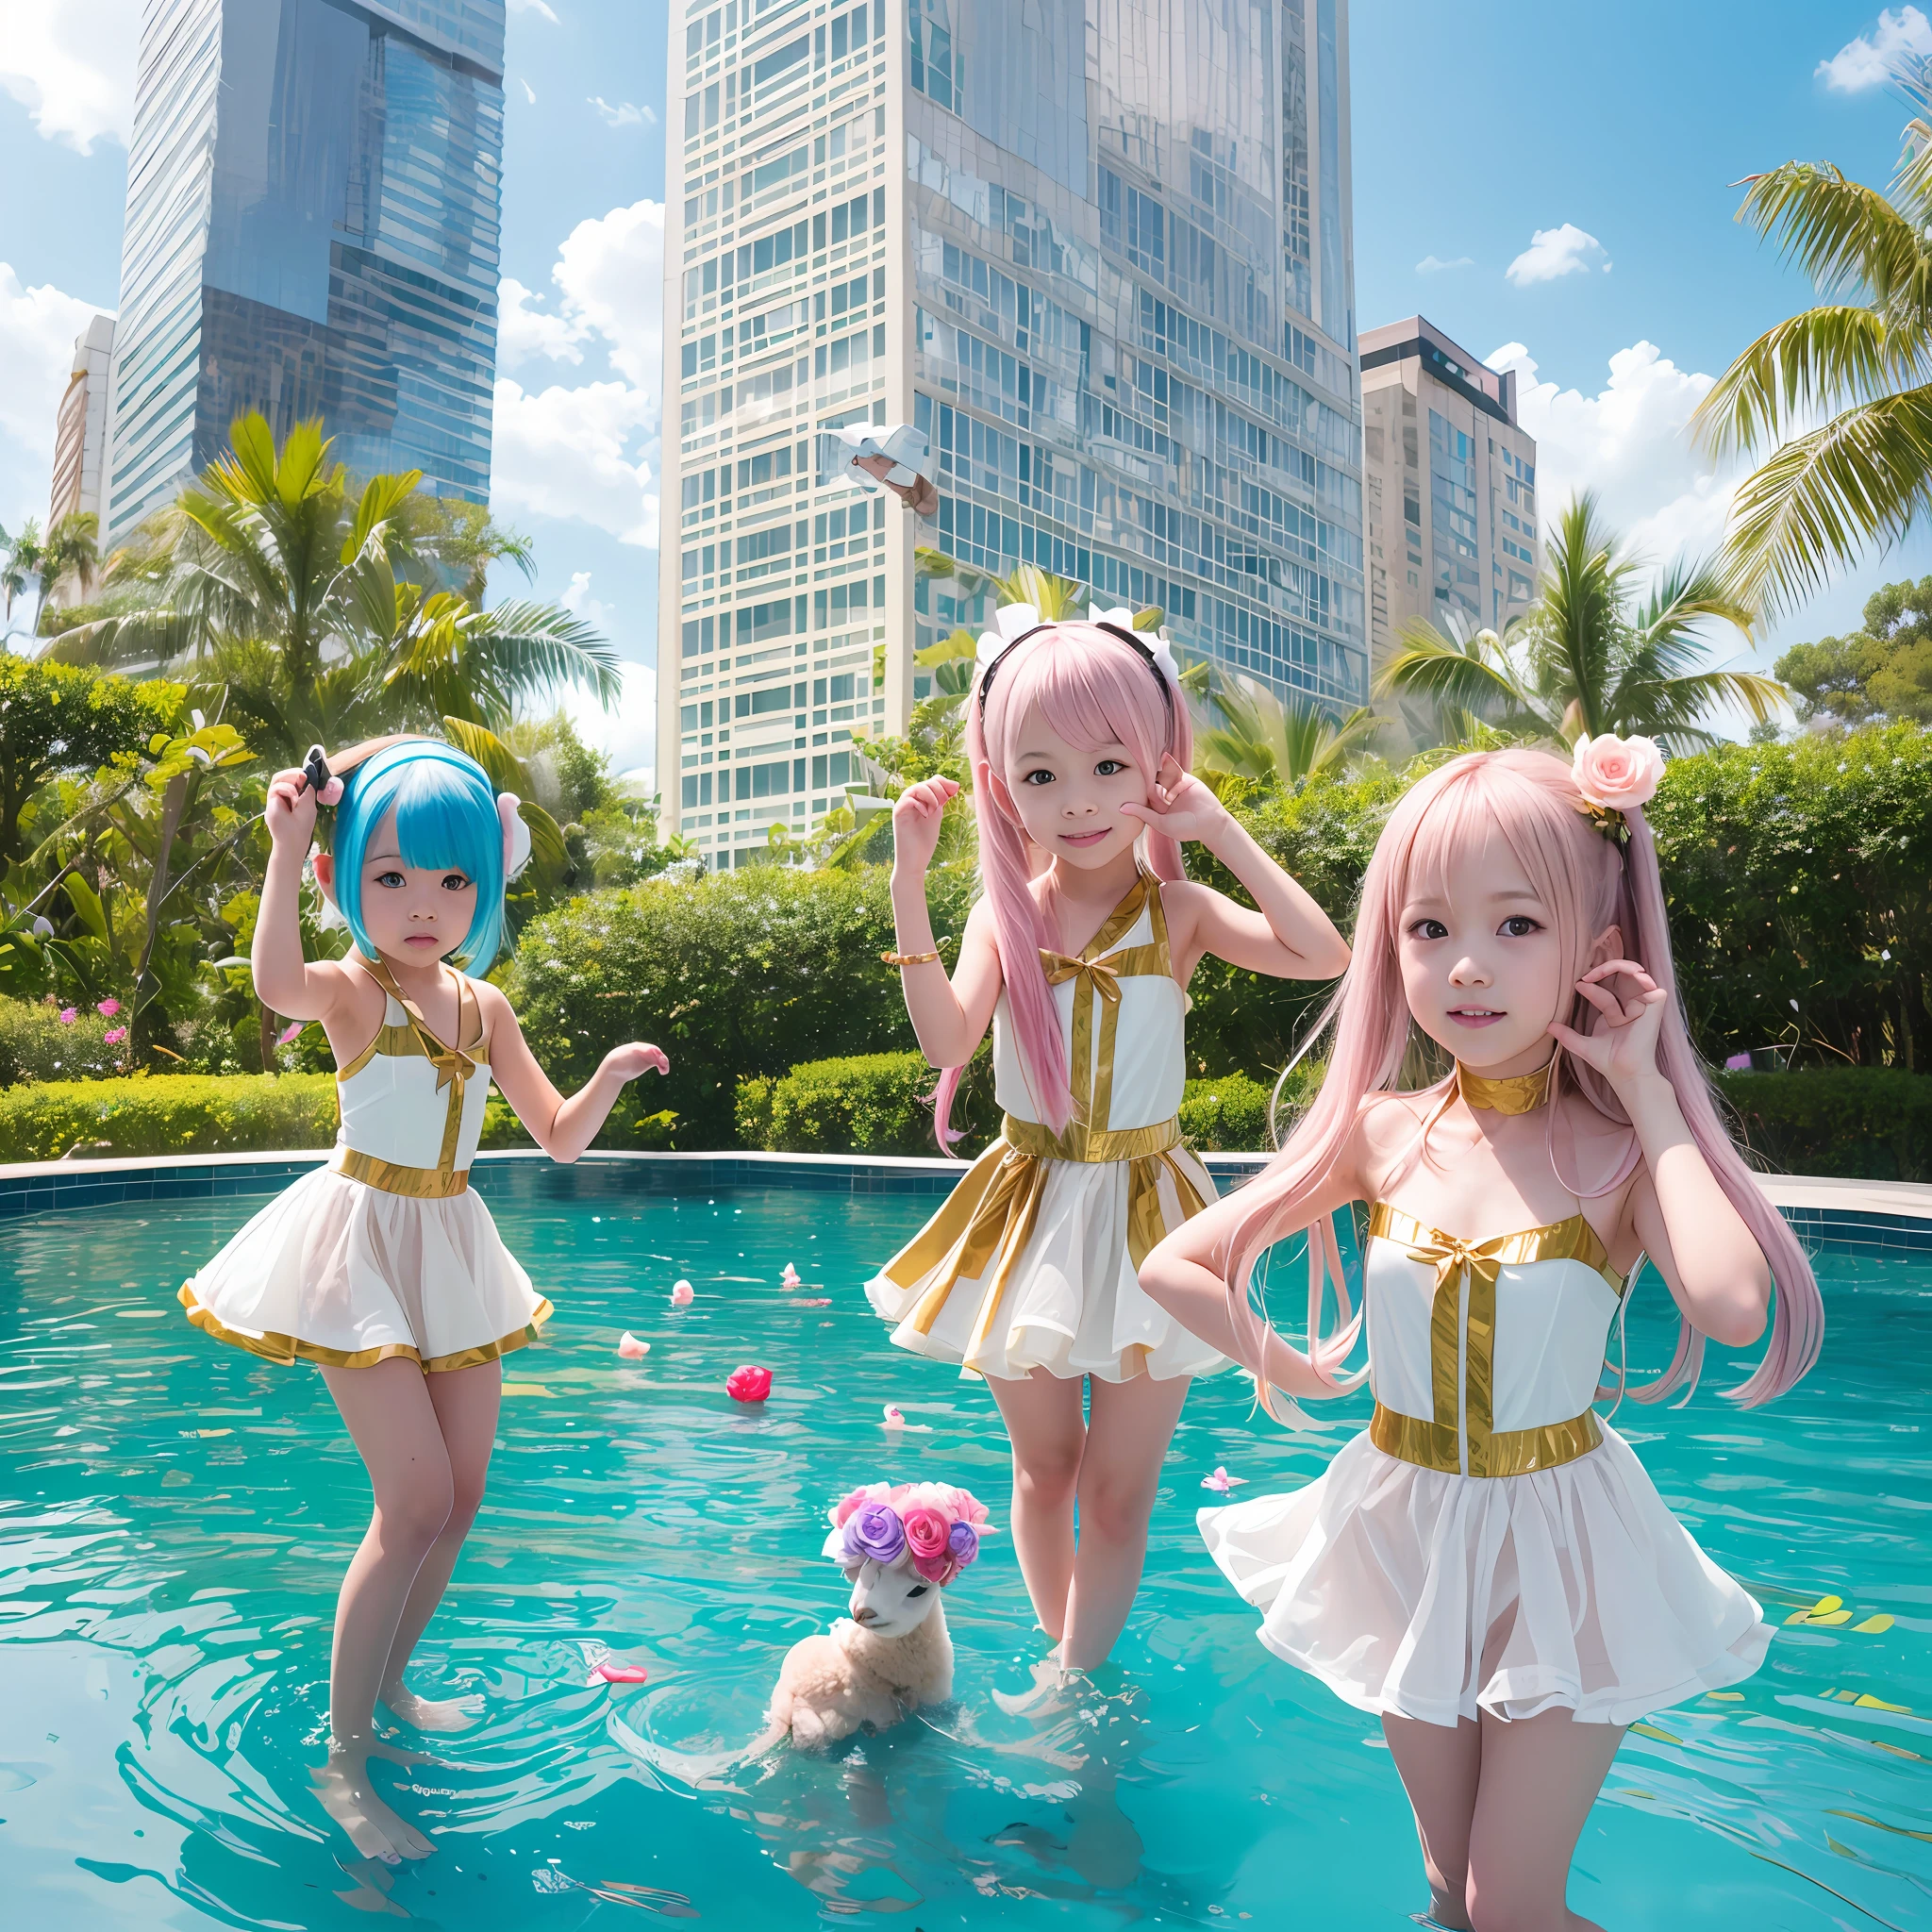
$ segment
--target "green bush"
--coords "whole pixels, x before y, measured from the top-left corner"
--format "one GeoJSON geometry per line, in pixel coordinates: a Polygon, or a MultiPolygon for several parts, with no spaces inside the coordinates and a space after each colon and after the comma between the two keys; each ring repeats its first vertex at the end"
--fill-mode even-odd
{"type": "MultiPolygon", "coordinates": [[[[738,1083],[737,1124],[741,1144],[775,1152],[936,1155],[930,1100],[937,1075],[919,1053],[913,1052],[849,1057],[799,1064],[781,1076],[755,1075],[738,1083]]],[[[1217,1080],[1190,1080],[1178,1116],[1189,1142],[1205,1151],[1267,1150],[1268,1086],[1236,1074],[1217,1080]]],[[[983,1048],[973,1063],[952,1113],[953,1125],[966,1129],[958,1151],[971,1156],[997,1129],[999,1115],[991,1095],[990,1054],[983,1048]]]]}
{"type": "Polygon", "coordinates": [[[1900,1070],[1841,1067],[1763,1074],[1727,1073],[1717,1075],[1718,1087],[1736,1112],[1737,1124],[1758,1164],[1778,1172],[1888,1181],[1932,1182],[1932,1079],[1900,1070]]]}
{"type": "Polygon", "coordinates": [[[76,1147],[101,1158],[192,1154],[325,1147],[334,1141],[338,1121],[335,1082],[328,1074],[232,1076],[164,1075],[25,1084],[0,1091],[0,1162],[58,1159],[76,1147]]]}
{"type": "Polygon", "coordinates": [[[0,1088],[33,1082],[99,1079],[124,1071],[128,1058],[125,1013],[105,1016],[93,1011],[75,1012],[73,1020],[63,1022],[58,1008],[48,1003],[0,999],[0,1088]],[[120,1031],[122,1038],[111,1045],[104,1038],[108,1031],[120,1031]]]}
{"type": "MultiPolygon", "coordinates": [[[[908,1050],[914,1043],[895,973],[878,960],[894,940],[884,869],[810,872],[771,864],[688,882],[662,879],[580,898],[531,922],[521,940],[506,986],[533,1051],[552,1079],[567,1092],[591,1077],[609,1047],[632,1039],[653,1040],[671,1058],[669,1077],[649,1076],[628,1089],[597,1144],[705,1149],[733,1144],[738,1083],[749,1075],[779,1076],[794,1065],[833,1056],[908,1050]],[[676,1116],[668,1125],[652,1120],[664,1109],[676,1116]]],[[[933,917],[948,963],[955,959],[974,885],[969,872],[949,867],[932,876],[933,917]]]]}

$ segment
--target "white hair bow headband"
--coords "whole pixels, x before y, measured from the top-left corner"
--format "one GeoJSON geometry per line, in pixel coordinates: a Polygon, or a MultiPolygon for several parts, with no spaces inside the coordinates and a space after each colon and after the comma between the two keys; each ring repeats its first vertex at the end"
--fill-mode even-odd
{"type": "MultiPolygon", "coordinates": [[[[1050,627],[1032,605],[1017,604],[999,607],[993,614],[994,629],[980,634],[974,658],[979,708],[983,713],[988,691],[996,666],[1006,654],[1034,631],[1050,627]]],[[[1147,659],[1162,682],[1163,694],[1172,709],[1180,688],[1178,668],[1164,630],[1150,639],[1134,630],[1134,613],[1123,606],[1103,611],[1097,605],[1089,605],[1088,622],[1119,635],[1147,659]]]]}

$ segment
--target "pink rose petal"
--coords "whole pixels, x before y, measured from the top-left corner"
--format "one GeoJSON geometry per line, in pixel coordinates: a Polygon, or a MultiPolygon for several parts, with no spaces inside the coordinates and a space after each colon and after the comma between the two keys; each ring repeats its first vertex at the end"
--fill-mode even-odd
{"type": "Polygon", "coordinates": [[[675,1285],[670,1295],[671,1306],[680,1307],[690,1306],[694,1298],[694,1291],[689,1280],[679,1280],[675,1285]]]}
{"type": "Polygon", "coordinates": [[[641,1341],[629,1331],[625,1331],[618,1344],[617,1351],[621,1357],[632,1359],[642,1358],[649,1351],[649,1344],[641,1341]]]}
{"type": "Polygon", "coordinates": [[[645,1667],[619,1665],[606,1660],[592,1666],[591,1676],[592,1682],[599,1680],[613,1684],[635,1684],[648,1682],[648,1673],[645,1667]]]}

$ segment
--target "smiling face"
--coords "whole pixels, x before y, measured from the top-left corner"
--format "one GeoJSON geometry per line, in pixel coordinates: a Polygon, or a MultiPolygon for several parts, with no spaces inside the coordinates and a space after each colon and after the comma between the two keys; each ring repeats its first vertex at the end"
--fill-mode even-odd
{"type": "Polygon", "coordinates": [[[1559,933],[1556,910],[1541,896],[1507,841],[1492,824],[1450,853],[1441,873],[1418,866],[1400,911],[1397,952],[1407,1004],[1418,1026],[1472,1070],[1506,1075],[1535,1071],[1554,1051],[1547,1026],[1573,1005],[1572,983],[1580,969],[1559,933]]]}
{"type": "Polygon", "coordinates": [[[1122,804],[1146,805],[1154,774],[1142,769],[1128,747],[1115,741],[1093,746],[1075,745],[1058,735],[1038,705],[1029,707],[1013,740],[1014,752],[1003,775],[1013,808],[1028,838],[1049,855],[1082,869],[1098,869],[1132,847],[1143,823],[1121,811],[1122,804]]]}
{"type": "Polygon", "coordinates": [[[923,1624],[940,1600],[941,1588],[920,1575],[904,1557],[898,1562],[885,1566],[870,1558],[858,1567],[847,1567],[845,1573],[853,1586],[849,1607],[853,1620],[873,1634],[890,1638],[905,1637],[923,1624]]]}
{"type": "MultiPolygon", "coordinates": [[[[379,823],[367,843],[360,874],[360,913],[368,936],[386,958],[415,965],[430,965],[460,948],[475,920],[478,885],[462,871],[449,867],[410,867],[402,862],[393,811],[379,823]]],[[[333,883],[318,859],[318,880],[332,891],[333,883]]]]}

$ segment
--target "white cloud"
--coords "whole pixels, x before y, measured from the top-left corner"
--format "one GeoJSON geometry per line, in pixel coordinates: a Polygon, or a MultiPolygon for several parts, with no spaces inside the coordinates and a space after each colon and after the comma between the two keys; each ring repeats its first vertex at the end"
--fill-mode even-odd
{"type": "Polygon", "coordinates": [[[577,321],[533,306],[544,300],[515,278],[505,275],[499,285],[498,367],[509,367],[537,356],[575,363],[582,362],[581,344],[588,331],[577,321]]]}
{"type": "Polygon", "coordinates": [[[1932,57],[1932,24],[1917,6],[1907,5],[1895,15],[1889,10],[1881,11],[1876,28],[1870,36],[1852,39],[1832,58],[1821,61],[1814,73],[1830,90],[1848,94],[1866,91],[1890,81],[1902,59],[1932,57]]]}
{"type": "Polygon", "coordinates": [[[1466,256],[1451,259],[1440,258],[1431,254],[1415,265],[1415,272],[1422,275],[1430,275],[1455,270],[1473,265],[1473,258],[1466,256]]]}
{"type": "Polygon", "coordinates": [[[505,364],[539,357],[581,365],[588,351],[601,350],[609,364],[610,378],[528,391],[508,376],[498,376],[495,392],[492,498],[502,508],[583,520],[630,544],[655,549],[658,541],[658,475],[662,334],[663,204],[643,200],[578,225],[560,245],[551,276],[557,291],[554,309],[518,281],[505,278],[500,324],[505,364]]]}
{"type": "Polygon", "coordinates": [[[42,138],[61,142],[86,155],[103,136],[126,145],[131,131],[142,8],[141,0],[8,0],[0,30],[0,88],[26,108],[42,138]]]}
{"type": "Polygon", "coordinates": [[[1507,343],[1486,358],[1490,368],[1517,371],[1519,413],[1524,430],[1537,441],[1538,496],[1545,531],[1574,493],[1595,490],[1611,523],[1636,548],[1660,565],[1683,554],[1707,555],[1719,542],[1741,468],[1715,471],[1686,434],[1690,415],[1715,380],[1710,375],[1682,371],[1647,341],[1610,357],[1607,386],[1593,395],[1539,379],[1538,365],[1522,342],[1507,343]]]}
{"type": "Polygon", "coordinates": [[[560,24],[558,15],[545,0],[508,0],[508,12],[516,14],[527,13],[536,15],[553,25],[560,24]]]}
{"type": "MultiPolygon", "coordinates": [[[[583,741],[608,755],[618,773],[647,772],[656,764],[656,669],[627,659],[623,668],[623,691],[615,708],[607,711],[590,692],[574,689],[563,696],[563,704],[583,741]]],[[[621,607],[606,604],[591,593],[591,572],[575,572],[560,601],[563,608],[590,623],[615,641],[625,633],[621,607]]]]}
{"type": "Polygon", "coordinates": [[[1594,259],[1603,254],[1602,244],[1592,235],[1567,222],[1558,228],[1534,231],[1530,247],[1514,258],[1506,271],[1507,278],[1520,289],[1575,273],[1588,273],[1594,259]]]}
{"type": "Polygon", "coordinates": [[[658,500],[655,486],[658,416],[654,400],[623,382],[599,381],[571,389],[556,386],[527,392],[510,377],[499,377],[495,383],[491,500],[497,511],[580,519],[631,544],[655,549],[658,540],[658,500]]]}
{"type": "Polygon", "coordinates": [[[608,103],[600,96],[587,97],[587,104],[593,106],[611,127],[620,127],[629,125],[655,125],[658,118],[654,109],[647,106],[641,108],[626,100],[617,107],[608,103]]]}
{"type": "MultiPolygon", "coordinates": [[[[94,307],[46,284],[25,289],[9,264],[0,260],[0,429],[25,446],[31,462],[8,475],[10,485],[27,484],[36,502],[29,501],[26,512],[45,518],[58,401],[67,385],[75,339],[97,311],[94,307]]],[[[16,504],[7,523],[23,513],[16,504]]]]}

